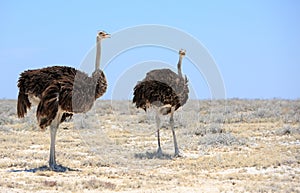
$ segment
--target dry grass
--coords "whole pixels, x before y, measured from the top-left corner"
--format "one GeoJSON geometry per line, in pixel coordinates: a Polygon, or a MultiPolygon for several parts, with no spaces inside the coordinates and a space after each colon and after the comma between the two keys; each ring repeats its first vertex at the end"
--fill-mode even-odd
{"type": "Polygon", "coordinates": [[[49,171],[24,172],[25,169],[36,168],[47,164],[49,153],[49,130],[43,132],[35,126],[35,112],[31,111],[25,119],[17,119],[15,109],[16,101],[1,100],[0,105],[0,170],[1,174],[0,183],[1,192],[300,192],[300,101],[276,100],[239,100],[217,101],[191,101],[182,109],[176,112],[176,131],[181,152],[184,156],[180,158],[173,158],[173,145],[171,132],[165,117],[162,132],[162,147],[166,156],[159,160],[153,155],[157,148],[153,113],[146,114],[142,111],[135,109],[128,101],[98,101],[93,110],[85,115],[76,115],[71,121],[63,123],[60,127],[57,138],[57,160],[60,164],[79,170],[62,173],[57,173],[49,171]]]}

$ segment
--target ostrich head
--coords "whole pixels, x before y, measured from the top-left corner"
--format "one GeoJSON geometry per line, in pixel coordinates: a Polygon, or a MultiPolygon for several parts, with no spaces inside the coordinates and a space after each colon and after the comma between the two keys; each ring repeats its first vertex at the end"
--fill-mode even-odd
{"type": "Polygon", "coordinates": [[[97,39],[98,41],[106,38],[110,38],[110,34],[109,34],[104,31],[99,31],[97,35],[97,39]]]}
{"type": "Polygon", "coordinates": [[[182,58],[183,57],[186,55],[186,50],[182,49],[179,50],[179,54],[182,58]]]}
{"type": "Polygon", "coordinates": [[[179,60],[177,65],[178,73],[179,76],[182,77],[182,73],[181,69],[182,59],[186,54],[186,50],[182,49],[180,49],[179,52],[179,60]]]}

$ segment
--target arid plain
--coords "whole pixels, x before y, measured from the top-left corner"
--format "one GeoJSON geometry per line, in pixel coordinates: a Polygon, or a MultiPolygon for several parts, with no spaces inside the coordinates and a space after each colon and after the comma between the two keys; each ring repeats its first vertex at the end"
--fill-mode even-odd
{"type": "Polygon", "coordinates": [[[300,192],[300,101],[275,99],[269,100],[248,100],[232,99],[214,101],[206,100],[191,100],[182,108],[175,112],[175,126],[180,150],[182,157],[176,158],[172,156],[174,151],[171,131],[168,124],[168,117],[164,117],[161,132],[162,148],[164,152],[163,157],[156,157],[157,139],[156,140],[154,113],[136,109],[130,101],[108,101],[98,100],[91,111],[85,114],[75,116],[70,120],[61,124],[57,134],[56,149],[58,163],[76,170],[59,173],[48,171],[28,172],[47,164],[49,153],[50,136],[49,129],[43,131],[37,127],[34,107],[23,120],[16,117],[16,100],[0,100],[0,171],[1,175],[0,182],[1,192],[300,192]]]}

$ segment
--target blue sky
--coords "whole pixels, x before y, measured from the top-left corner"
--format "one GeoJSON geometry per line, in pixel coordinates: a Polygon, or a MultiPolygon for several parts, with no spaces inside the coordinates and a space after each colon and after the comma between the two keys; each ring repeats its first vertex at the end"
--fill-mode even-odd
{"type": "MultiPolygon", "coordinates": [[[[125,28],[148,24],[164,25],[179,29],[189,34],[201,42],[213,58],[217,65],[224,82],[227,98],[278,98],[295,99],[300,98],[300,21],[300,2],[295,0],[277,1],[262,1],[256,0],[250,1],[160,1],[156,0],[150,1],[55,1],[0,1],[0,22],[1,28],[0,35],[0,64],[2,68],[0,72],[0,98],[15,99],[18,91],[16,84],[19,74],[25,70],[60,64],[80,68],[82,62],[94,46],[97,30],[104,30],[113,34],[125,28]]],[[[122,79],[122,75],[135,64],[148,60],[161,60],[175,67],[177,60],[177,53],[160,48],[153,47],[137,48],[119,55],[105,70],[111,88],[102,98],[109,99],[112,95],[117,79],[122,79]]],[[[186,58],[183,68],[184,73],[189,77],[197,98],[211,98],[209,87],[205,82],[205,77],[197,76],[189,66],[190,61],[186,58]]],[[[125,99],[129,96],[121,96],[125,99]]],[[[180,42],[180,38],[175,40],[180,42]]]]}

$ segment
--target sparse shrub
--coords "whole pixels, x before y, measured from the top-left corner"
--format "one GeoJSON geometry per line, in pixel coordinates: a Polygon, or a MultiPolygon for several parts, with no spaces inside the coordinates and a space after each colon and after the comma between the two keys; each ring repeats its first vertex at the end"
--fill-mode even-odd
{"type": "Polygon", "coordinates": [[[297,128],[293,127],[289,126],[291,125],[284,125],[283,127],[275,131],[277,132],[274,132],[278,135],[289,135],[300,134],[300,127],[297,128]]]}
{"type": "Polygon", "coordinates": [[[261,108],[259,108],[255,113],[256,117],[260,118],[264,118],[266,116],[267,112],[265,109],[261,108]]]}
{"type": "Polygon", "coordinates": [[[224,133],[224,129],[218,124],[212,123],[214,124],[211,124],[207,126],[201,128],[197,128],[195,132],[195,135],[198,135],[203,136],[209,134],[224,133]]]}
{"type": "Polygon", "coordinates": [[[83,188],[86,189],[105,189],[114,190],[116,187],[116,185],[110,182],[107,182],[99,180],[95,178],[91,178],[91,179],[81,182],[83,188]]]}
{"type": "Polygon", "coordinates": [[[233,145],[242,145],[246,143],[242,140],[237,139],[236,137],[229,133],[215,133],[213,134],[208,134],[201,138],[199,142],[200,145],[209,145],[213,146],[224,145],[228,146],[233,145]]]}
{"type": "Polygon", "coordinates": [[[223,114],[219,113],[212,115],[212,121],[215,123],[224,123],[225,122],[225,118],[223,114]]]}

